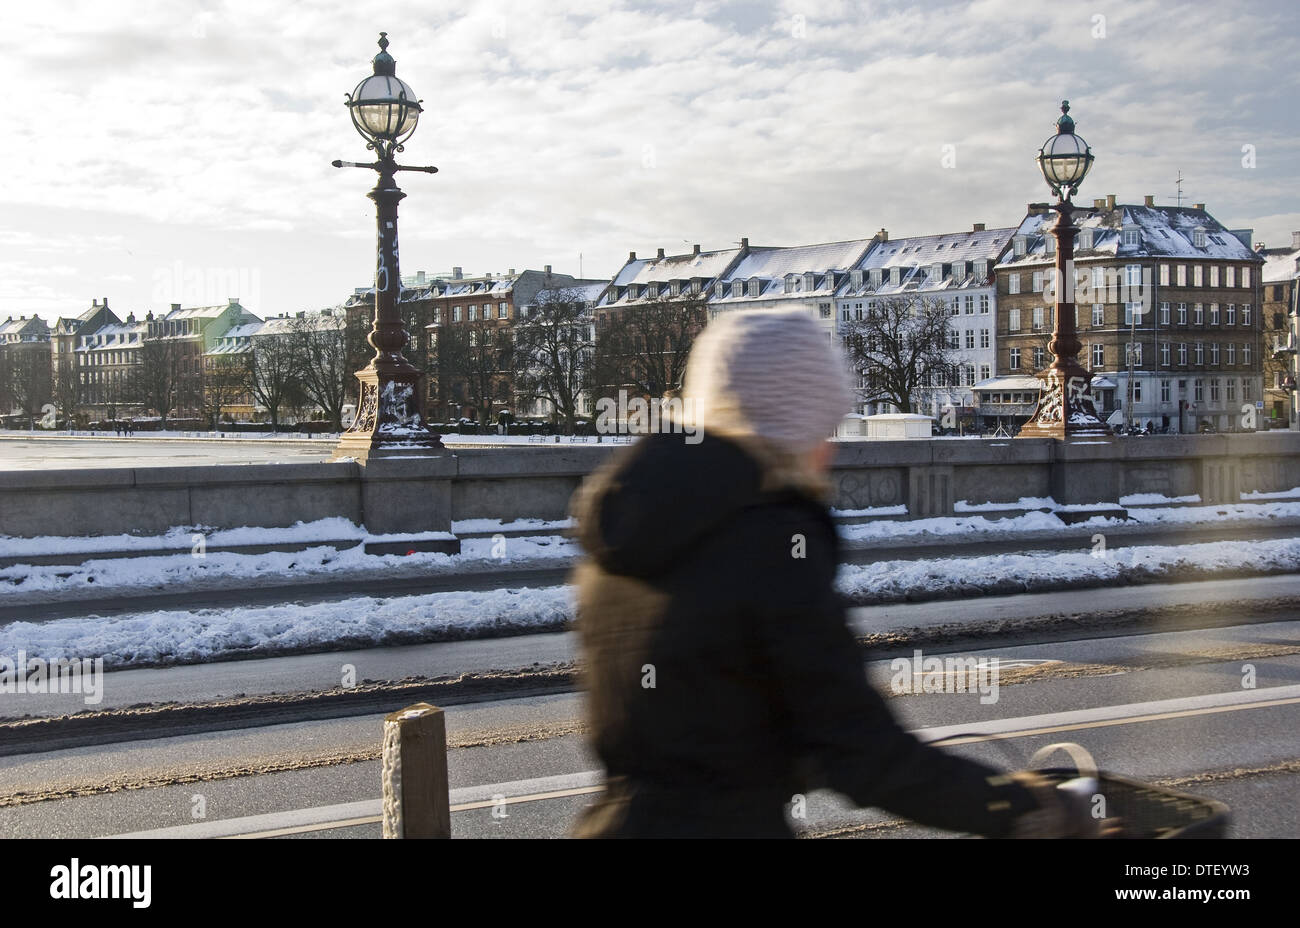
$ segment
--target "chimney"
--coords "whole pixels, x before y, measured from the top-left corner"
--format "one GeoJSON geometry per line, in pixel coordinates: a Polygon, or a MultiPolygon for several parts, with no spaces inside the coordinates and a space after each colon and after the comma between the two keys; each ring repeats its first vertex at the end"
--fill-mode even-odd
{"type": "Polygon", "coordinates": [[[1254,246],[1254,250],[1257,252],[1264,252],[1266,247],[1265,243],[1261,241],[1254,246]]]}
{"type": "Polygon", "coordinates": [[[1300,231],[1293,231],[1292,236],[1292,249],[1300,249],[1300,231]]]}
{"type": "Polygon", "coordinates": [[[889,237],[887,231],[883,227],[878,231],[878,236],[881,242],[889,242],[889,237]]]}
{"type": "MultiPolygon", "coordinates": [[[[693,256],[699,256],[701,252],[701,248],[700,244],[696,243],[693,247],[693,256]]],[[[1294,233],[1298,236],[1300,236],[1300,233],[1294,233]]]]}
{"type": "Polygon", "coordinates": [[[740,247],[742,252],[748,252],[749,248],[749,241],[747,237],[743,237],[740,241],[740,247]]]}
{"type": "Polygon", "coordinates": [[[974,223],[973,228],[973,232],[981,232],[986,231],[985,223],[974,223]]]}
{"type": "Polygon", "coordinates": [[[657,249],[657,255],[656,260],[662,260],[665,256],[665,249],[661,247],[657,249]]]}
{"type": "Polygon", "coordinates": [[[544,273],[549,276],[552,272],[552,265],[548,264],[544,266],[544,273]]]}
{"type": "Polygon", "coordinates": [[[1146,195],[1144,199],[1144,205],[1148,207],[1155,207],[1154,199],[1154,195],[1146,195]]]}
{"type": "Polygon", "coordinates": [[[1106,208],[1113,211],[1116,207],[1116,195],[1112,194],[1106,195],[1106,208]]]}
{"type": "Polygon", "coordinates": [[[635,251],[629,251],[628,262],[637,260],[637,256],[635,251]]]}
{"type": "Polygon", "coordinates": [[[463,279],[463,268],[459,266],[454,266],[452,269],[452,280],[459,280],[463,279]]]}
{"type": "Polygon", "coordinates": [[[171,303],[170,305],[172,311],[178,311],[181,307],[181,303],[171,303]]]}
{"type": "Polygon", "coordinates": [[[1100,210],[1105,208],[1105,198],[1094,198],[1093,205],[1095,209],[1100,210]]]}
{"type": "Polygon", "coordinates": [[[92,309],[97,308],[99,308],[99,303],[97,299],[92,299],[92,309]]]}
{"type": "Polygon", "coordinates": [[[1193,208],[1198,211],[1205,212],[1206,203],[1194,203],[1193,208]]]}
{"type": "Polygon", "coordinates": [[[508,275],[512,277],[515,276],[516,272],[514,268],[509,268],[508,271],[508,275]]]}

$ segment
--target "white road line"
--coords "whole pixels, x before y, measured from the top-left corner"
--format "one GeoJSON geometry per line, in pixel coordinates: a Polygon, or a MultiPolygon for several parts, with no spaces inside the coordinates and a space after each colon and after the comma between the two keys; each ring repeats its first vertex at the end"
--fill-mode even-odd
{"type": "MultiPolygon", "coordinates": [[[[1154,721],[1173,717],[1267,706],[1281,702],[1300,700],[1300,684],[1220,693],[920,729],[912,733],[925,742],[963,734],[1000,737],[1031,734],[1043,730],[1059,730],[1135,720],[1154,721]]],[[[317,830],[311,827],[360,819],[378,819],[382,812],[380,798],[361,801],[203,822],[108,836],[114,838],[222,838],[288,829],[317,830]]],[[[461,788],[449,791],[452,808],[487,802],[498,796],[536,799],[553,792],[557,794],[601,785],[604,772],[593,770],[577,773],[461,788]]]]}

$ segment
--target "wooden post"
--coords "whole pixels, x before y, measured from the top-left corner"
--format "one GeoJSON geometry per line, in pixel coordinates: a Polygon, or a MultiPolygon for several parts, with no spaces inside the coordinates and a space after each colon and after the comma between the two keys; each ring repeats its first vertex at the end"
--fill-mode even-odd
{"type": "Polygon", "coordinates": [[[450,838],[450,821],[445,718],[442,710],[426,703],[419,703],[385,716],[382,761],[383,799],[383,838],[450,838]]]}

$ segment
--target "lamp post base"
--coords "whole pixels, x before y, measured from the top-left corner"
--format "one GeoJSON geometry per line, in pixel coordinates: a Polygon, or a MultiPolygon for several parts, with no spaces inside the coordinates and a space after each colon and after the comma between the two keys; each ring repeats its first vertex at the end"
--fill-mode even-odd
{"type": "Polygon", "coordinates": [[[1076,363],[1067,363],[1045,369],[1037,375],[1045,382],[1036,411],[1017,434],[1021,438],[1052,438],[1060,440],[1086,439],[1093,441],[1111,441],[1114,434],[1096,414],[1090,391],[1091,374],[1076,363]]]}
{"type": "Polygon", "coordinates": [[[341,436],[330,461],[353,460],[364,465],[373,460],[441,456],[445,451],[440,435],[428,428],[421,413],[420,392],[424,375],[413,367],[381,371],[372,366],[357,372],[356,376],[360,382],[360,398],[354,423],[341,436]]]}

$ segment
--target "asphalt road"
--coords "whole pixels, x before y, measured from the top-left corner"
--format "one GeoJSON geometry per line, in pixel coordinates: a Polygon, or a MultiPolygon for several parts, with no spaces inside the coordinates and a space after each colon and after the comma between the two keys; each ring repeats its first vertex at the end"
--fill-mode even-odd
{"type": "MultiPolygon", "coordinates": [[[[1060,640],[963,652],[979,660],[1002,660],[997,700],[986,705],[974,694],[894,695],[890,703],[909,728],[935,735],[957,732],[998,733],[997,740],[973,738],[950,749],[1005,767],[1022,767],[1034,749],[1055,741],[1074,740],[1089,749],[1104,771],[1168,783],[1184,791],[1219,798],[1233,807],[1233,837],[1300,837],[1300,620],[1083,639],[1063,635],[1060,640]]],[[[84,748],[0,759],[0,834],[8,836],[95,836],[157,831],[180,838],[222,834],[295,837],[378,836],[380,716],[373,715],[84,748]]],[[[582,696],[566,694],[536,698],[489,701],[447,708],[455,837],[562,837],[600,786],[600,771],[582,736],[582,696]],[[494,795],[513,801],[494,806],[494,795]]],[[[807,815],[795,824],[807,833],[859,837],[935,835],[878,810],[853,810],[831,793],[808,798],[807,815]]],[[[892,668],[875,661],[866,668],[874,684],[886,689],[892,668]]]]}

